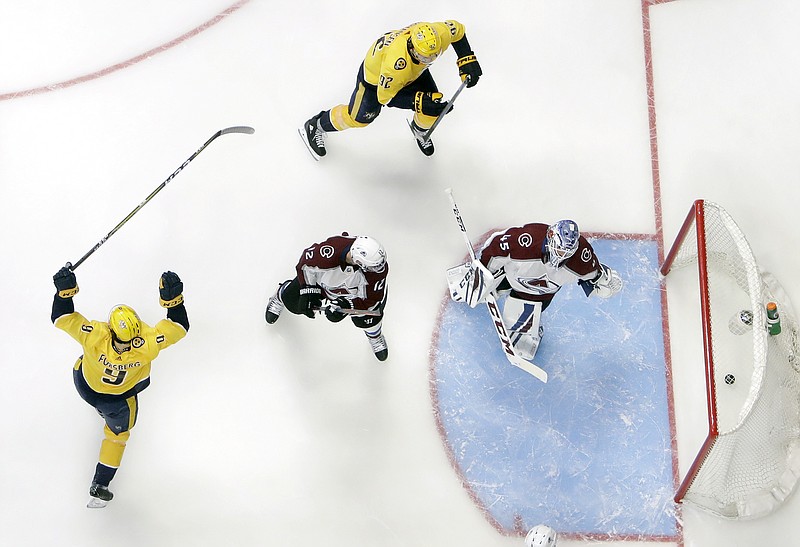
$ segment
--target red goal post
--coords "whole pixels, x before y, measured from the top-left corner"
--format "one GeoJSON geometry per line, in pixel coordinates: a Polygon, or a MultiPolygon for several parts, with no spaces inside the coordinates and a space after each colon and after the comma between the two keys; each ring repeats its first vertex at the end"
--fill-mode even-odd
{"type": "Polygon", "coordinates": [[[800,475],[800,358],[798,354],[797,321],[788,297],[771,274],[760,270],[746,238],[728,213],[716,203],[697,199],[687,216],[661,268],[663,277],[678,268],[696,264],[699,272],[700,289],[699,294],[705,366],[708,435],[676,493],[675,502],[687,502],[722,517],[734,519],[756,518],[772,512],[792,493],[800,475]],[[780,334],[770,335],[766,328],[766,304],[776,301],[783,329],[780,334]]]}

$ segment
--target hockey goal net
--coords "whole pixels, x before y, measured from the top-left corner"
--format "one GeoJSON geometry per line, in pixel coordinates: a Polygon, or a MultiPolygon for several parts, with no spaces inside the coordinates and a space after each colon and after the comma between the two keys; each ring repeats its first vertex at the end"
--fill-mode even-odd
{"type": "Polygon", "coordinates": [[[662,276],[680,267],[696,264],[699,272],[701,317],[705,365],[708,435],[676,493],[675,502],[687,502],[725,518],[744,519],[766,515],[778,507],[793,490],[800,474],[800,361],[797,354],[797,322],[789,299],[773,277],[759,268],[748,242],[732,218],[721,206],[708,201],[696,200],[661,268],[662,276]],[[769,301],[777,303],[781,325],[781,334],[769,335],[766,308],[769,301]]]}

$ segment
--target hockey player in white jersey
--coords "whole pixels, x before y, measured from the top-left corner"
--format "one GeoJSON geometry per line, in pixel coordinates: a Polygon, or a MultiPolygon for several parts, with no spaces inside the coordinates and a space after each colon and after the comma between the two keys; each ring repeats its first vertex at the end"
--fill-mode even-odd
{"type": "Polygon", "coordinates": [[[581,235],[577,224],[571,220],[561,220],[551,225],[532,223],[494,233],[482,247],[474,261],[448,270],[447,275],[452,299],[474,307],[484,302],[489,293],[508,295],[503,308],[503,319],[516,352],[524,359],[532,361],[540,344],[543,330],[540,324],[541,314],[548,306],[557,292],[567,283],[577,282],[588,296],[592,294],[605,298],[612,296],[622,289],[622,279],[616,271],[599,262],[590,243],[581,235]]]}
{"type": "Polygon", "coordinates": [[[305,249],[295,267],[296,277],[280,283],[278,289],[269,300],[265,315],[267,324],[275,324],[284,308],[296,315],[304,315],[313,319],[321,311],[330,322],[339,322],[349,315],[353,325],[363,330],[377,359],[384,362],[388,356],[388,348],[382,330],[382,321],[387,299],[387,279],[389,268],[384,248],[378,241],[368,236],[351,236],[346,231],[340,235],[330,237],[305,249]]]}

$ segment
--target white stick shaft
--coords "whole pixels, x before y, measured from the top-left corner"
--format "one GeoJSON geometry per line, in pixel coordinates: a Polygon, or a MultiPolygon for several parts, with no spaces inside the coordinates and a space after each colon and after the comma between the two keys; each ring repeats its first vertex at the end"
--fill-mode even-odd
{"type": "MultiPolygon", "coordinates": [[[[522,359],[515,351],[509,336],[498,305],[493,294],[489,293],[486,298],[486,304],[492,319],[495,329],[504,351],[507,359],[513,365],[529,373],[544,383],[548,381],[548,375],[544,370],[533,363],[522,359]]],[[[458,224],[472,260],[476,258],[475,252],[456,203],[451,188],[447,188],[446,191],[451,202],[454,215],[458,224]]]]}
{"type": "Polygon", "coordinates": [[[476,257],[475,252],[461,216],[453,195],[451,188],[447,188],[446,191],[450,200],[453,212],[460,229],[466,245],[468,249],[470,257],[473,261],[476,257]]]}

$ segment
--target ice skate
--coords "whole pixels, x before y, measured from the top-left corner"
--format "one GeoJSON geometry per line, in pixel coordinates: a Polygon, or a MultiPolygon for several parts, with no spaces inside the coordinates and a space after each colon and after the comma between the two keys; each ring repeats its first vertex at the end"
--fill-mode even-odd
{"type": "Polygon", "coordinates": [[[284,286],[279,284],[279,287],[275,294],[270,298],[268,304],[265,315],[266,322],[269,324],[274,324],[278,319],[285,306],[280,299],[280,292],[284,286]]]}
{"type": "Polygon", "coordinates": [[[113,493],[109,490],[107,486],[101,485],[96,483],[92,483],[89,490],[90,499],[86,506],[89,508],[103,508],[107,506],[108,502],[113,499],[113,493]]]}
{"type": "Polygon", "coordinates": [[[326,132],[320,126],[320,118],[324,111],[306,121],[302,128],[297,129],[301,138],[316,161],[319,161],[320,157],[325,156],[326,152],[325,142],[326,138],[326,132]]]}
{"type": "Polygon", "coordinates": [[[417,144],[422,153],[430,157],[434,152],[434,146],[432,140],[425,140],[425,136],[426,130],[418,126],[413,120],[408,124],[414,136],[417,144]]]}
{"type": "Polygon", "coordinates": [[[374,353],[376,357],[380,361],[385,361],[388,356],[388,348],[384,337],[381,333],[376,336],[367,335],[368,340],[374,353]]]}

